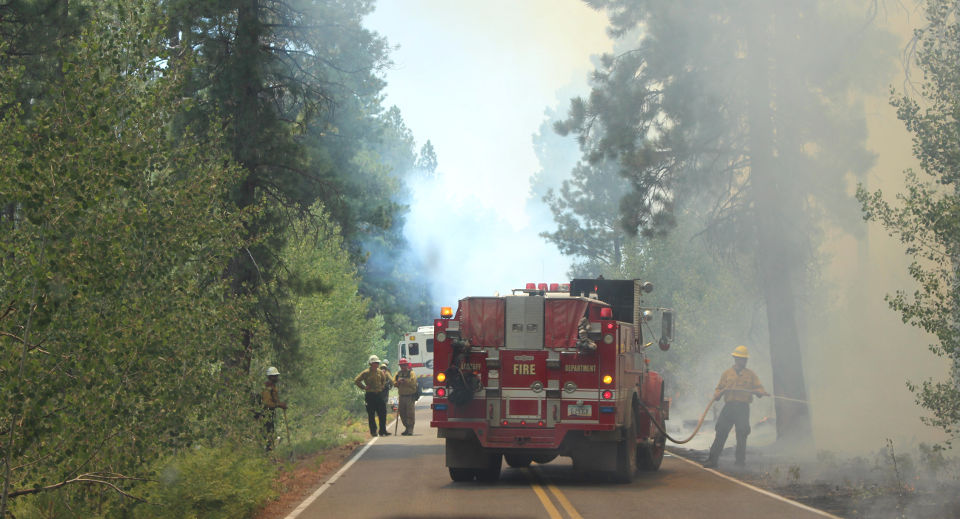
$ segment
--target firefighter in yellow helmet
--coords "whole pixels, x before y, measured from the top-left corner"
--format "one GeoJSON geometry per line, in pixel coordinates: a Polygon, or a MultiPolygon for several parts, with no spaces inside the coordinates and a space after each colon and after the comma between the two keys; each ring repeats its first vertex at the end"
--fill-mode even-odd
{"type": "Polygon", "coordinates": [[[736,445],[735,464],[742,467],[745,463],[747,437],[750,433],[749,414],[749,407],[754,395],[758,397],[769,396],[754,372],[745,367],[749,358],[747,346],[740,345],[736,347],[732,353],[735,365],[722,374],[714,395],[715,401],[724,398],[725,403],[716,423],[716,435],[707,460],[703,466],[709,468],[716,467],[731,428],[736,427],[736,445]]]}
{"type": "Polygon", "coordinates": [[[381,396],[386,380],[385,376],[379,368],[380,360],[376,355],[370,355],[368,362],[369,367],[355,377],[354,381],[357,386],[365,392],[365,404],[368,417],[368,423],[371,436],[390,436],[386,429],[386,409],[385,402],[381,396]],[[379,419],[379,430],[376,424],[379,419]]]}

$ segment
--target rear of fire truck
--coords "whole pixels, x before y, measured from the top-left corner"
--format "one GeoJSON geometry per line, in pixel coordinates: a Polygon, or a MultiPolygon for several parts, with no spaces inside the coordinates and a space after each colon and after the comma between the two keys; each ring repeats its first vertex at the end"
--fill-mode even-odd
{"type": "Polygon", "coordinates": [[[470,297],[460,300],[455,314],[448,308],[435,323],[433,426],[446,443],[446,463],[453,481],[496,481],[504,458],[510,467],[523,467],[533,462],[546,463],[559,456],[571,456],[575,469],[610,472],[618,481],[631,481],[636,470],[657,470],[662,460],[665,442],[664,425],[669,410],[661,375],[649,369],[646,351],[652,342],[644,342],[644,329],[653,337],[649,322],[656,313],[661,315],[660,349],[666,350],[672,337],[673,313],[665,308],[644,308],[642,298],[653,286],[636,280],[574,280],[568,285],[531,285],[502,297],[470,297]]]}

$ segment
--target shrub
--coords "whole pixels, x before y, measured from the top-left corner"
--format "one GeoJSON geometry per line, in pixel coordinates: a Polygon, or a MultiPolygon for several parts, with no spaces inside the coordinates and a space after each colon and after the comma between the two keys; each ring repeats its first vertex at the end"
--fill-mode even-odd
{"type": "Polygon", "coordinates": [[[143,494],[149,503],[137,505],[133,512],[135,518],[208,519],[236,519],[250,516],[260,505],[273,496],[272,483],[275,470],[260,452],[251,449],[228,446],[217,448],[199,448],[186,451],[168,461],[159,472],[158,479],[147,486],[143,494]]]}

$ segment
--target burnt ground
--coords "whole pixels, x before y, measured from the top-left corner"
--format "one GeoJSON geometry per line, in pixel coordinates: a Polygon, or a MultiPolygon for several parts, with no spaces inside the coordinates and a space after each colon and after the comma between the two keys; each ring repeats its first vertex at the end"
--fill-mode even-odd
{"type": "MultiPolygon", "coordinates": [[[[736,467],[733,462],[733,449],[728,447],[721,458],[718,470],[727,475],[810,506],[844,518],[897,519],[903,518],[918,519],[960,518],[960,480],[955,472],[948,470],[936,477],[924,473],[909,456],[902,456],[897,466],[883,454],[870,457],[839,458],[828,453],[820,453],[816,460],[800,461],[785,459],[768,450],[749,450],[746,467],[736,467]]],[[[707,459],[707,451],[670,446],[670,453],[701,463],[707,459]]]]}

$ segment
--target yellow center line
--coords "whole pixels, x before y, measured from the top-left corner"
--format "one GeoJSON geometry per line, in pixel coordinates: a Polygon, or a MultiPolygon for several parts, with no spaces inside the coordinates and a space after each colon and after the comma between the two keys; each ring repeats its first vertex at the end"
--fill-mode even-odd
{"type": "Polygon", "coordinates": [[[555,485],[547,483],[547,487],[553,494],[570,517],[572,519],[583,519],[566,497],[555,485]]]}
{"type": "Polygon", "coordinates": [[[546,510],[551,519],[563,519],[563,517],[558,510],[553,504],[546,493],[533,477],[529,468],[524,468],[523,471],[535,493],[546,510]]]}
{"type": "Polygon", "coordinates": [[[544,481],[547,487],[570,517],[570,519],[583,519],[581,516],[559,488],[552,484],[549,478],[538,469],[532,469],[542,481],[544,481]]]}

